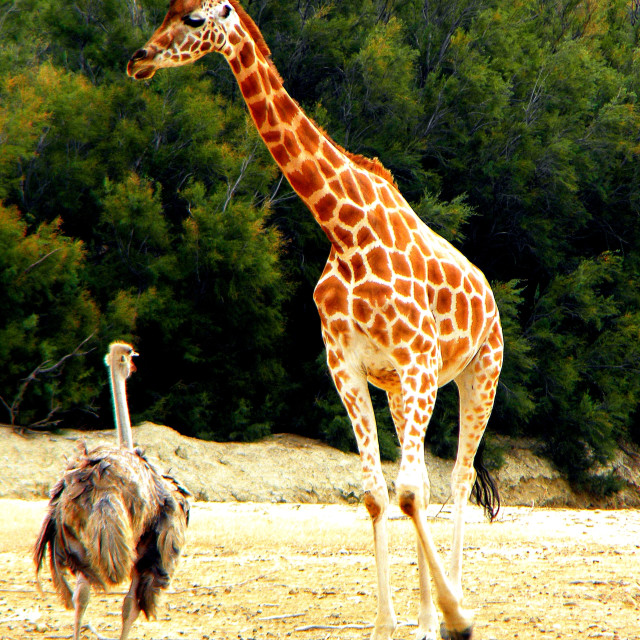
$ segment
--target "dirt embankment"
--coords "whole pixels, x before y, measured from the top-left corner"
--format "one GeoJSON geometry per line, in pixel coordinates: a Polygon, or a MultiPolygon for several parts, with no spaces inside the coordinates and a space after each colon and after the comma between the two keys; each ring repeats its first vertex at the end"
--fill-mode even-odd
{"type": "MultiPolygon", "coordinates": [[[[145,423],[133,429],[134,440],[163,471],[171,472],[191,490],[196,500],[205,501],[328,503],[357,502],[362,494],[360,463],[358,455],[344,453],[314,440],[286,434],[274,435],[260,442],[244,444],[207,442],[183,436],[166,426],[145,423]]],[[[558,472],[546,460],[536,457],[520,441],[505,441],[505,464],[496,475],[503,503],[512,506],[521,505],[587,507],[591,506],[608,507],[640,506],[640,462],[622,451],[611,465],[629,486],[617,496],[597,503],[591,498],[575,494],[558,472]]],[[[43,498],[57,479],[77,443],[85,441],[90,448],[100,443],[115,444],[114,434],[109,431],[80,432],[68,431],[61,435],[42,433],[19,434],[8,426],[0,429],[0,498],[43,498]]],[[[452,462],[427,455],[432,502],[443,503],[448,499],[452,462]]],[[[398,467],[398,463],[384,463],[384,472],[392,492],[398,467]]]]}

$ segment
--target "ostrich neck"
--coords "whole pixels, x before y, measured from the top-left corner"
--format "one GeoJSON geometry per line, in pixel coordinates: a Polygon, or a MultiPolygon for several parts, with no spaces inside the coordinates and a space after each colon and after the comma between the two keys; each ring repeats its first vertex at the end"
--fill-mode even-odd
{"type": "Polygon", "coordinates": [[[116,367],[112,366],[110,369],[110,373],[114,415],[119,446],[133,451],[132,433],[126,394],[126,383],[124,378],[116,371],[116,367]]]}

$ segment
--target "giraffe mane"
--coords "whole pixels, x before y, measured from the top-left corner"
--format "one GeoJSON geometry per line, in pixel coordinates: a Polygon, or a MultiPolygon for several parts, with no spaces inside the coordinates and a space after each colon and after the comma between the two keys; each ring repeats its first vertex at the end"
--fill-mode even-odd
{"type": "Polygon", "coordinates": [[[397,188],[397,185],[391,171],[385,167],[377,157],[369,158],[360,154],[354,154],[344,149],[332,141],[333,144],[340,150],[353,162],[357,165],[382,178],[397,188]]]}
{"type": "Polygon", "coordinates": [[[321,127],[310,118],[309,118],[313,124],[317,127],[320,132],[337,150],[343,154],[356,165],[385,180],[397,188],[397,185],[391,171],[387,169],[377,157],[371,158],[358,154],[352,153],[334,141],[328,133],[321,127]]]}
{"type": "MultiPolygon", "coordinates": [[[[338,144],[320,127],[310,118],[309,118],[313,124],[327,140],[356,165],[384,179],[395,187],[397,186],[392,174],[376,157],[372,159],[359,154],[355,154],[348,151],[338,144]]],[[[261,32],[255,22],[239,3],[238,0],[229,0],[230,4],[233,6],[239,17],[241,23],[255,43],[256,47],[262,54],[280,82],[284,84],[282,79],[271,58],[271,52],[261,32]]]]}
{"type": "Polygon", "coordinates": [[[242,25],[247,31],[253,40],[257,48],[262,54],[272,70],[276,75],[279,81],[282,82],[282,79],[271,58],[271,52],[258,27],[250,16],[239,3],[238,0],[228,0],[238,15],[242,25]]]}

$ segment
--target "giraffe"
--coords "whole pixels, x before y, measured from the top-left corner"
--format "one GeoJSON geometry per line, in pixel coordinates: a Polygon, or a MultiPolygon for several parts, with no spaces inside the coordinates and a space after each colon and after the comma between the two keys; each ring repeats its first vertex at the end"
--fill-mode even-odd
{"type": "Polygon", "coordinates": [[[328,260],[314,292],[330,373],[352,423],[361,458],[365,505],[372,520],[378,589],[377,613],[371,639],[390,640],[397,625],[390,590],[387,528],[389,493],[382,472],[375,421],[368,382],[385,390],[402,451],[396,487],[400,508],[414,523],[417,536],[420,597],[417,639],[436,639],[439,619],[430,586],[432,580],[443,621],[440,632],[444,638],[472,638],[473,613],[463,607],[462,564],[464,509],[473,487],[491,516],[496,516],[497,491],[475,456],[493,406],[503,355],[503,339],[497,306],[485,276],[457,250],[422,222],[400,193],[390,173],[378,161],[349,153],[329,138],[286,92],[260,30],[236,0],[172,0],[164,21],[143,48],[133,53],[126,70],[135,79],[150,79],[159,68],[190,64],[209,52],[220,52],[231,66],[256,127],[280,169],[327,236],[331,246],[328,260]],[[425,515],[430,493],[424,454],[424,438],[439,387],[453,380],[459,390],[460,430],[457,457],[452,471],[453,537],[448,575],[434,544],[425,515]]]}

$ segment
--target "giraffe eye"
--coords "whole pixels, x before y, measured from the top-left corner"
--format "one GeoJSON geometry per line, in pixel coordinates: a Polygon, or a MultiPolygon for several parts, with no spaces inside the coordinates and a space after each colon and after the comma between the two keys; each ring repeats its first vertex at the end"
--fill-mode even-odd
{"type": "Polygon", "coordinates": [[[227,4],[228,5],[223,6],[220,15],[223,19],[228,17],[230,15],[231,11],[231,6],[227,4]]]}
{"type": "Polygon", "coordinates": [[[188,26],[193,28],[197,28],[202,26],[205,22],[205,18],[196,17],[189,15],[187,15],[182,18],[183,23],[188,26]]]}

